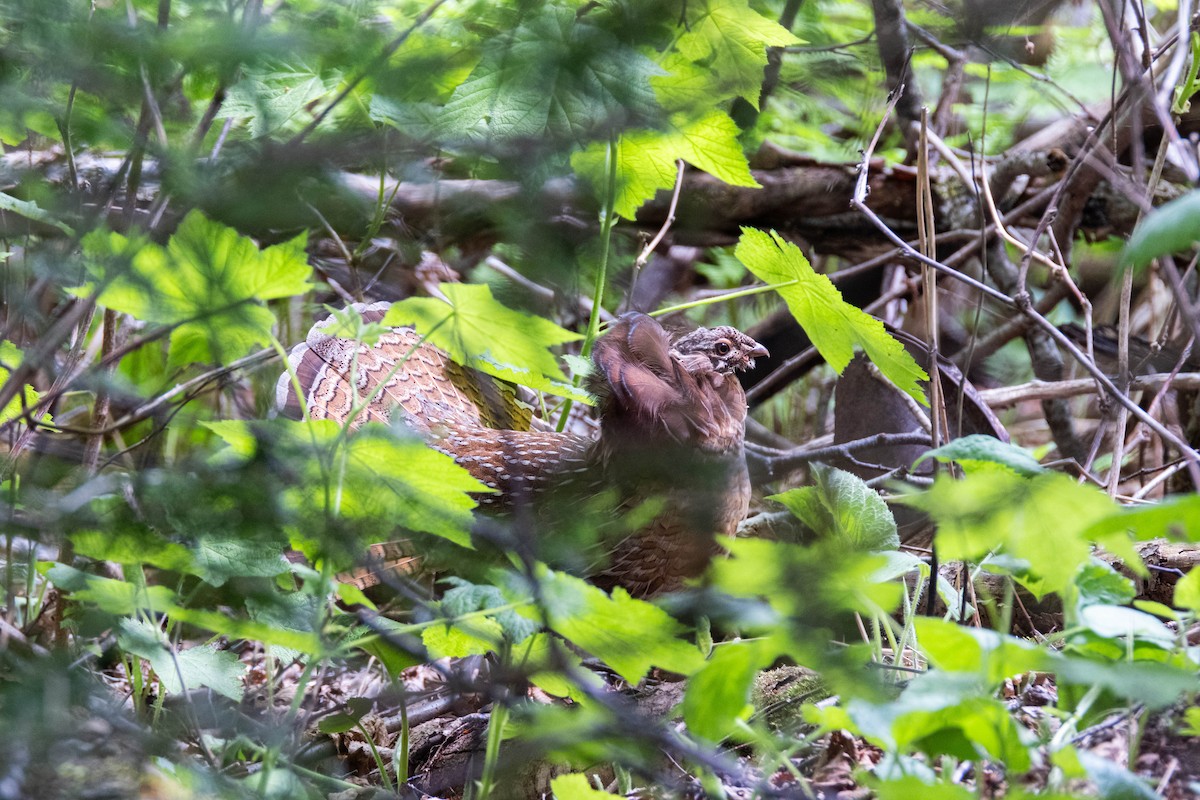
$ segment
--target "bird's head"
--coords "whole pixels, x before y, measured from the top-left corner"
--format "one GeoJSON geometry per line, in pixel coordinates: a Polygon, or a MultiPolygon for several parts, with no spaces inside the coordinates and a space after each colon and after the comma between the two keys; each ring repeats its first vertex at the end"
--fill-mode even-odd
{"type": "Polygon", "coordinates": [[[721,326],[712,328],[701,328],[691,332],[676,341],[672,349],[680,355],[689,358],[699,356],[708,357],[712,370],[724,374],[754,369],[756,358],[769,356],[767,349],[749,336],[730,326],[721,326]]]}

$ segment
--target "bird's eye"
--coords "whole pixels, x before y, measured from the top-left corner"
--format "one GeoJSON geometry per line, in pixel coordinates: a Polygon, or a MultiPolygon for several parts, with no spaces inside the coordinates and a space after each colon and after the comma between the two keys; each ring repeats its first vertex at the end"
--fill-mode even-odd
{"type": "Polygon", "coordinates": [[[727,355],[731,350],[731,345],[726,341],[722,340],[715,343],[715,350],[718,355],[727,355]]]}

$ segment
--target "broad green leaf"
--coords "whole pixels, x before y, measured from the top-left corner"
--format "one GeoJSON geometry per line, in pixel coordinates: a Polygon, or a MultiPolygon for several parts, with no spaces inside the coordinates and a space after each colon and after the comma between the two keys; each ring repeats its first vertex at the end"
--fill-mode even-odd
{"type": "MultiPolygon", "coordinates": [[[[622,134],[616,143],[615,212],[622,217],[633,220],[640,205],[654,197],[659,190],[673,188],[677,177],[676,159],[681,159],[732,185],[758,187],[738,138],[739,132],[735,122],[722,110],[712,109],[696,117],[685,114],[672,115],[664,130],[636,130],[622,134]]],[[[607,145],[599,142],[572,156],[572,168],[591,183],[598,196],[605,196],[608,178],[607,145]]]]}
{"type": "Polygon", "coordinates": [[[983,686],[996,687],[1005,679],[1026,672],[1047,669],[1051,660],[1048,654],[1031,642],[994,631],[956,624],[928,617],[920,616],[914,618],[914,627],[919,645],[932,666],[945,671],[977,674],[983,686]]]}
{"type": "Polygon", "coordinates": [[[1174,603],[1176,607],[1194,612],[1200,612],[1200,569],[1193,568],[1181,579],[1176,584],[1174,596],[1174,603]]]}
{"type": "Polygon", "coordinates": [[[927,783],[914,775],[885,781],[869,781],[879,800],[909,800],[920,797],[924,800],[974,800],[976,794],[963,786],[946,783],[927,783]]]}
{"type": "Polygon", "coordinates": [[[231,638],[257,641],[267,645],[275,645],[306,653],[317,653],[321,647],[319,637],[309,632],[285,630],[272,625],[229,616],[225,613],[184,607],[175,593],[165,586],[148,586],[141,591],[131,583],[89,575],[62,565],[56,565],[48,570],[47,577],[59,587],[71,591],[74,600],[95,606],[103,612],[121,616],[130,616],[142,611],[165,615],[176,621],[197,626],[213,633],[231,638]]]}
{"type": "Polygon", "coordinates": [[[230,87],[218,113],[218,118],[248,119],[251,138],[259,138],[284,128],[307,122],[311,115],[307,113],[314,103],[331,94],[338,84],[338,76],[322,76],[306,68],[280,64],[271,69],[250,69],[242,80],[230,87]]]}
{"type": "Polygon", "coordinates": [[[469,530],[476,501],[469,494],[491,492],[448,456],[432,449],[417,438],[404,438],[379,423],[364,424],[353,436],[345,437],[333,420],[292,421],[279,419],[267,424],[229,420],[205,425],[231,446],[217,457],[249,458],[255,431],[271,441],[274,448],[282,448],[292,455],[297,487],[288,493],[288,500],[301,518],[322,519],[326,514],[355,520],[362,542],[387,540],[397,527],[426,532],[470,548],[469,530]],[[325,465],[337,464],[336,478],[325,465]]]}
{"type": "Polygon", "coordinates": [[[1190,249],[1200,240],[1200,190],[1194,190],[1153,210],[1142,219],[1130,237],[1121,254],[1119,261],[1121,267],[1142,268],[1158,257],[1190,249]]]}
{"type": "Polygon", "coordinates": [[[749,704],[751,688],[756,674],[771,663],[778,654],[768,640],[760,639],[727,643],[717,647],[704,667],[692,676],[688,682],[682,706],[684,719],[691,735],[716,744],[731,733],[736,720],[747,717],[753,709],[749,704]]]}
{"type": "Polygon", "coordinates": [[[884,500],[858,477],[839,469],[814,464],[812,471],[815,482],[813,486],[800,487],[766,498],[781,503],[819,536],[825,538],[832,538],[848,547],[864,551],[895,550],[900,544],[894,519],[884,500]]]}
{"type": "Polygon", "coordinates": [[[171,571],[193,573],[196,557],[184,544],[167,540],[158,532],[125,528],[106,530],[82,530],[71,534],[71,539],[78,554],[86,557],[123,564],[144,564],[171,571]]]}
{"type": "Polygon", "coordinates": [[[1134,774],[1120,764],[1106,757],[1089,752],[1084,751],[1078,753],[1079,762],[1084,766],[1090,779],[1095,785],[1098,791],[1098,797],[1102,800],[1158,800],[1161,796],[1142,778],[1134,774]]]}
{"type": "Polygon", "coordinates": [[[1110,663],[1074,656],[1065,656],[1055,653],[1051,669],[1057,676],[1061,697],[1065,696],[1068,684],[1085,687],[1098,686],[1126,702],[1146,704],[1150,709],[1162,708],[1178,702],[1181,696],[1196,691],[1196,679],[1193,665],[1186,669],[1164,663],[1119,661],[1110,663]]]}
{"type": "Polygon", "coordinates": [[[1193,541],[1200,540],[1200,493],[1168,498],[1160,502],[1114,509],[1114,513],[1097,521],[1087,529],[1087,535],[1099,541],[1106,539],[1110,534],[1119,534],[1124,538],[1130,532],[1137,541],[1161,538],[1193,541]]]}
{"type": "Polygon", "coordinates": [[[751,228],[744,228],[735,255],[759,279],[775,287],[824,359],[840,374],[852,358],[856,347],[861,348],[880,371],[901,389],[924,405],[929,404],[918,382],[928,380],[928,376],[899,342],[888,334],[880,321],[844,301],[828,277],[814,272],[801,251],[774,232],[770,234],[751,228]]]}
{"type": "Polygon", "coordinates": [[[681,624],[655,605],[633,598],[622,587],[614,589],[611,596],[580,579],[544,569],[539,578],[544,606],[551,629],[604,662],[631,684],[637,684],[653,666],[686,675],[692,674],[704,665],[704,656],[696,646],[680,638],[687,631],[681,624]]]}
{"type": "MultiPolygon", "coordinates": [[[[20,416],[24,409],[31,408],[40,400],[40,394],[32,386],[27,384],[16,394],[0,412],[0,424],[7,422],[20,416]]],[[[0,386],[4,385],[8,380],[13,369],[17,368],[22,362],[24,357],[20,349],[15,346],[11,342],[0,340],[0,386]]],[[[51,419],[49,414],[44,413],[39,416],[47,420],[51,419]]]]}
{"type": "Polygon", "coordinates": [[[915,466],[932,457],[943,463],[956,462],[963,466],[967,471],[980,464],[996,464],[1006,467],[1023,476],[1031,476],[1045,471],[1038,461],[1022,448],[1001,441],[994,437],[981,434],[972,434],[955,439],[936,449],[925,453],[915,462],[915,466]]]}
{"type": "MultiPolygon", "coordinates": [[[[758,109],[764,68],[767,63],[766,46],[785,46],[797,44],[801,41],[781,26],[751,9],[747,0],[690,0],[686,6],[687,30],[676,43],[678,51],[693,62],[701,62],[714,73],[734,82],[731,92],[738,95],[758,109]]],[[[712,102],[720,102],[725,97],[714,97],[712,102]]]]}
{"type": "Polygon", "coordinates": [[[444,616],[451,619],[476,612],[494,609],[501,609],[489,616],[499,624],[505,637],[512,643],[519,643],[539,629],[537,625],[515,611],[508,602],[499,588],[492,585],[479,585],[454,577],[447,577],[443,582],[454,587],[445,592],[437,606],[444,616]]]}
{"type": "Polygon", "coordinates": [[[140,611],[155,613],[165,613],[176,606],[177,595],[166,586],[147,586],[140,589],[132,583],[90,575],[62,565],[56,565],[48,571],[47,576],[53,583],[72,592],[72,597],[77,601],[93,605],[105,613],[124,616],[130,616],[140,611]]]}
{"type": "Polygon", "coordinates": [[[217,650],[215,644],[204,644],[173,652],[171,645],[157,627],[140,620],[124,619],[119,624],[118,643],[123,650],[147,660],[158,677],[165,691],[171,694],[206,687],[235,701],[241,701],[243,693],[242,679],[248,668],[234,653],[227,650],[217,650]]]}
{"type": "Polygon", "coordinates": [[[275,315],[263,304],[268,300],[297,295],[307,290],[310,273],[304,250],[304,235],[260,251],[252,241],[194,211],[187,215],[165,247],[98,230],[84,238],[84,250],[101,290],[97,300],[101,305],[151,323],[174,327],[170,340],[169,366],[174,367],[193,362],[227,362],[269,342],[275,315]]]}
{"type": "Polygon", "coordinates": [[[245,577],[271,577],[288,572],[288,564],[283,555],[284,536],[247,539],[237,532],[215,531],[201,534],[191,548],[194,554],[193,572],[213,586],[220,586],[230,579],[245,577]]]}
{"type": "Polygon", "coordinates": [[[632,124],[646,124],[658,111],[648,79],[660,71],[648,58],[566,6],[547,6],[526,17],[518,27],[491,40],[473,73],[455,91],[443,110],[442,123],[446,132],[480,142],[554,139],[580,146],[597,137],[607,137],[632,124]]]}
{"type": "Polygon", "coordinates": [[[555,800],[608,800],[618,796],[592,787],[586,775],[581,773],[571,773],[556,777],[551,782],[551,791],[555,800]]]}
{"type": "Polygon", "coordinates": [[[993,758],[1017,773],[1029,769],[1032,764],[1031,751],[1036,744],[1035,735],[1018,725],[1003,704],[985,695],[983,686],[975,675],[932,670],[913,679],[896,700],[877,703],[858,698],[847,701],[843,718],[851,721],[850,729],[874,742],[889,752],[904,754],[917,750],[933,757],[945,754],[961,759],[993,758]]]}
{"type": "Polygon", "coordinates": [[[75,233],[73,229],[40,207],[34,202],[16,198],[4,192],[0,192],[0,211],[13,213],[26,218],[55,228],[69,237],[74,237],[75,233]]]}
{"type": "MultiPolygon", "coordinates": [[[[832,541],[809,547],[764,539],[744,538],[722,543],[732,557],[713,561],[709,573],[718,587],[735,597],[768,598],[771,606],[785,616],[838,618],[847,612],[888,613],[899,604],[902,586],[891,580],[892,553],[867,553],[850,550],[840,543],[832,541]],[[796,593],[796,586],[804,586],[804,592],[796,593]]],[[[768,629],[779,621],[768,617],[762,621],[768,629]]]]}
{"type": "Polygon", "coordinates": [[[1074,582],[1078,597],[1078,606],[1102,604],[1123,606],[1132,601],[1136,594],[1133,583],[1130,579],[1119,573],[1110,565],[1094,557],[1089,564],[1084,565],[1076,576],[1074,582]]]}
{"type": "Polygon", "coordinates": [[[1152,615],[1128,607],[1098,604],[1084,606],[1079,612],[1079,622],[1103,638],[1114,639],[1121,637],[1130,637],[1152,642],[1166,648],[1172,647],[1175,639],[1174,635],[1162,622],[1152,615]]]}
{"type": "Polygon", "coordinates": [[[557,359],[547,348],[582,338],[548,320],[509,309],[494,299],[486,284],[440,284],[445,300],[430,298],[410,298],[393,304],[381,322],[388,326],[409,325],[445,351],[457,362],[502,379],[520,383],[537,390],[591,404],[590,396],[572,386],[567,380],[557,359]]]}
{"type": "Polygon", "coordinates": [[[461,624],[455,623],[438,624],[424,629],[421,634],[423,643],[432,658],[461,657],[472,655],[483,654],[497,650],[503,638],[503,630],[496,620],[485,617],[477,617],[461,624]]]}
{"type": "Polygon", "coordinates": [[[590,670],[578,669],[582,660],[578,653],[553,634],[546,632],[539,632],[527,638],[514,649],[514,660],[517,666],[529,675],[530,681],[552,696],[568,698],[579,704],[590,703],[588,696],[571,678],[578,678],[591,684],[592,688],[603,690],[603,679],[590,670]],[[570,679],[563,670],[564,664],[573,670],[570,679]]]}
{"type": "Polygon", "coordinates": [[[1094,521],[1113,512],[1113,502],[1099,490],[1079,484],[1066,475],[1048,472],[1026,479],[1007,469],[999,468],[970,474],[960,481],[940,474],[928,491],[905,496],[899,500],[928,512],[938,524],[935,545],[940,559],[978,561],[995,552],[1015,561],[1010,571],[1039,597],[1048,592],[1062,592],[1090,556],[1090,542],[1085,532],[1094,521]]]}

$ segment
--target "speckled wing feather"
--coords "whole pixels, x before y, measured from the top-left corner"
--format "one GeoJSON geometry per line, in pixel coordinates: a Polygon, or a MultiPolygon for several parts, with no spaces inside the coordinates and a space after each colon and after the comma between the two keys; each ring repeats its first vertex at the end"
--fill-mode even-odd
{"type": "MultiPolygon", "coordinates": [[[[519,404],[510,388],[477,371],[461,366],[409,328],[391,328],[374,346],[332,335],[329,331],[336,321],[331,317],[313,326],[305,342],[293,348],[289,358],[290,371],[283,374],[277,383],[276,403],[282,414],[299,420],[304,414],[290,374],[294,370],[310,417],[333,420],[357,427],[369,421],[388,422],[397,407],[402,410],[406,424],[424,435],[439,424],[518,429],[528,429],[531,413],[519,404]]],[[[368,323],[381,321],[390,305],[386,303],[352,305],[368,323]]]]}

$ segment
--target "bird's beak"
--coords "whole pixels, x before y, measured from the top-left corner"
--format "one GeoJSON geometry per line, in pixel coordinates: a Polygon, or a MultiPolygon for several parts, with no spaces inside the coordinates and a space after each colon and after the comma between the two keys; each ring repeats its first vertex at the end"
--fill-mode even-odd
{"type": "Polygon", "coordinates": [[[752,370],[755,366],[755,359],[761,357],[768,357],[769,353],[766,347],[759,343],[755,342],[753,348],[746,353],[746,359],[742,368],[744,370],[752,370]]]}

